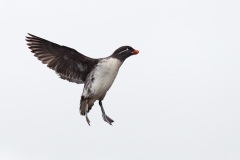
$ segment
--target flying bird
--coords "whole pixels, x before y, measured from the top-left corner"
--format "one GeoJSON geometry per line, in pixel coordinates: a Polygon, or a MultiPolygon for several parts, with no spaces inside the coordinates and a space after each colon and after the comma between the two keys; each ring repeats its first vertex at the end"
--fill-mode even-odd
{"type": "Polygon", "coordinates": [[[36,36],[29,33],[26,38],[27,44],[29,48],[34,54],[43,64],[47,64],[49,68],[54,70],[59,76],[62,79],[79,84],[84,84],[84,88],[81,97],[79,110],[81,115],[85,116],[88,125],[90,125],[90,121],[88,117],[88,114],[97,99],[101,108],[103,120],[111,125],[114,121],[105,113],[102,102],[107,92],[112,85],[118,73],[119,69],[125,60],[130,56],[135,55],[140,52],[130,46],[123,46],[114,51],[109,57],[96,59],[88,57],[69,47],[57,44],[36,36]]]}

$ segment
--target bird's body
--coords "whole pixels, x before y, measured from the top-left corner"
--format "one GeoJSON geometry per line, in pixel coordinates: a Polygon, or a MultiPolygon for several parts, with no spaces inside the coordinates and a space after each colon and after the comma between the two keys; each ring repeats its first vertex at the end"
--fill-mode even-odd
{"type": "Polygon", "coordinates": [[[124,60],[130,56],[138,53],[140,51],[134,49],[129,46],[124,46],[119,48],[110,56],[105,58],[95,59],[87,57],[83,55],[75,50],[68,47],[62,46],[30,34],[31,35],[27,39],[29,47],[37,58],[44,63],[50,68],[56,71],[57,74],[63,79],[80,84],[84,82],[84,87],[80,103],[80,111],[81,115],[85,115],[87,121],[89,125],[90,123],[87,114],[93,106],[95,101],[98,100],[102,111],[102,115],[104,120],[110,124],[114,121],[106,115],[102,105],[102,101],[108,91],[112,85],[124,60]]]}
{"type": "Polygon", "coordinates": [[[84,89],[82,95],[85,98],[90,98],[89,104],[90,103],[91,104],[96,100],[102,100],[104,97],[107,91],[108,91],[116,77],[119,69],[122,63],[122,62],[114,58],[108,58],[106,59],[102,59],[96,67],[90,73],[87,78],[87,83],[85,83],[84,89]]]}
{"type": "Polygon", "coordinates": [[[97,100],[102,101],[104,98],[107,92],[112,85],[117,75],[119,69],[122,63],[121,61],[115,58],[105,58],[107,59],[102,59],[90,73],[87,78],[84,87],[81,99],[80,106],[80,111],[81,115],[84,115],[91,110],[92,106],[93,106],[95,101],[97,100]]]}

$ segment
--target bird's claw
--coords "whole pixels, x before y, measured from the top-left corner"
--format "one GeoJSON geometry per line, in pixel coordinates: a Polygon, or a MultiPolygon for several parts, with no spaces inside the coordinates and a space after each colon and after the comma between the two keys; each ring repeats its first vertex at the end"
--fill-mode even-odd
{"type": "Polygon", "coordinates": [[[109,117],[105,114],[102,114],[103,120],[111,125],[113,124],[111,123],[115,122],[109,117]]]}

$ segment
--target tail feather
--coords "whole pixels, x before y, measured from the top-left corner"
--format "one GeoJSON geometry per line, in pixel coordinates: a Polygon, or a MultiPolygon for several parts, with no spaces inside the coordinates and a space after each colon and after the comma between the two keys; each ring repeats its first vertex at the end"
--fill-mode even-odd
{"type": "Polygon", "coordinates": [[[83,98],[85,97],[81,97],[80,106],[79,111],[80,109],[80,114],[83,115],[85,115],[87,107],[87,100],[83,98]]]}
{"type": "Polygon", "coordinates": [[[81,115],[85,115],[85,113],[90,111],[92,108],[93,104],[89,104],[88,102],[89,102],[87,98],[84,98],[82,95],[80,103],[80,107],[79,110],[81,115]]]}

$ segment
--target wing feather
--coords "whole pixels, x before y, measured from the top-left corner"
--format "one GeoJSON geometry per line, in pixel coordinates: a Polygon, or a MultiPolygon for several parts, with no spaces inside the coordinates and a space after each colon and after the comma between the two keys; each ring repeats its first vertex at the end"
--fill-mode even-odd
{"type": "Polygon", "coordinates": [[[57,44],[36,36],[29,34],[30,35],[26,37],[27,45],[28,45],[30,50],[35,54],[33,55],[39,59],[42,63],[47,64],[47,66],[55,71],[62,79],[66,80],[80,84],[85,82],[87,76],[93,67],[98,63],[98,59],[94,59],[86,56],[69,47],[63,46],[57,44]]]}

